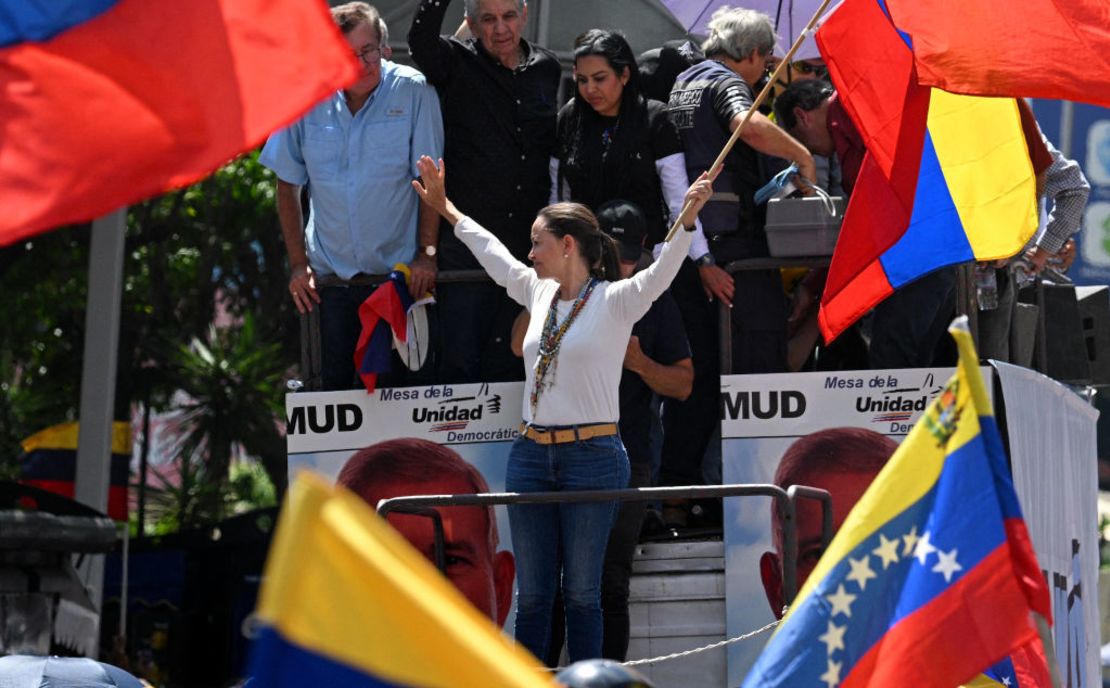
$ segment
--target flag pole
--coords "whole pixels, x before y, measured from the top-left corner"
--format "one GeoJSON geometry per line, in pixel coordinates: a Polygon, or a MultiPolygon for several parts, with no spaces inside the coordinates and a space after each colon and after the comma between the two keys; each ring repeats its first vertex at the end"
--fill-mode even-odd
{"type": "MultiPolygon", "coordinates": [[[[800,47],[805,38],[813,29],[832,0],[823,0],[812,17],[784,57],[778,64],[768,80],[718,156],[708,172],[710,180],[715,179],[723,165],[725,159],[736,143],[746,124],[766,99],[783,69],[790,64],[792,57],[800,47]]],[[[666,241],[670,241],[681,226],[681,218],[691,206],[691,202],[687,201],[676,218],[666,237],[666,241]]]]}
{"type": "Polygon", "coordinates": [[[1060,668],[1056,657],[1048,623],[1044,616],[1035,612],[1030,612],[1032,616],[1040,638],[1044,651],[1047,666],[1050,675],[1052,688],[1062,688],[1063,684],[1063,680],[1060,668]]]}

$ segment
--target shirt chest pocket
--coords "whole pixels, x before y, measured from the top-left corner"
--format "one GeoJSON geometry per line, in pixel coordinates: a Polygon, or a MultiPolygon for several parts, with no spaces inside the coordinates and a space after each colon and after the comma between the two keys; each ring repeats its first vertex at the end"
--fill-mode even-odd
{"type": "Polygon", "coordinates": [[[304,137],[303,154],[309,178],[318,182],[335,180],[344,168],[345,146],[345,134],[338,126],[307,124],[305,130],[304,137]]]}
{"type": "Polygon", "coordinates": [[[392,178],[402,176],[407,178],[412,176],[411,168],[412,162],[411,140],[412,136],[410,117],[388,116],[379,120],[369,123],[365,129],[363,147],[369,163],[366,169],[371,176],[392,178]]]}

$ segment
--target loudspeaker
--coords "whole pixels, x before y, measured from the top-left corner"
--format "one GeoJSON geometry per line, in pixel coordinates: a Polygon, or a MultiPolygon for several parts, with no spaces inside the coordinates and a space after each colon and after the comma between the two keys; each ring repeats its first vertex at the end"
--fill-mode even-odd
{"type": "Polygon", "coordinates": [[[1090,384],[1091,373],[1084,341],[1075,289],[1072,285],[1061,285],[1039,282],[1032,287],[1020,291],[1018,301],[1037,304],[1042,315],[1038,324],[1037,340],[1034,355],[1035,369],[1059,381],[1072,384],[1090,384]]]}
{"type": "Polygon", "coordinates": [[[1096,286],[1076,287],[1076,294],[1081,323],[1081,327],[1092,383],[1096,385],[1110,385],[1110,287],[1104,285],[1096,286]]]}

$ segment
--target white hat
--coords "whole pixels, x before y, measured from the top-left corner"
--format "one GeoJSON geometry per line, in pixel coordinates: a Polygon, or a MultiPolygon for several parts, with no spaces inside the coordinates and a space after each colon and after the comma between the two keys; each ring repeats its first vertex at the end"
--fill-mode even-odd
{"type": "Polygon", "coordinates": [[[429,295],[413,303],[407,312],[406,341],[400,341],[394,333],[393,338],[393,345],[402,361],[409,370],[414,371],[420,370],[424,365],[431,346],[426,306],[435,302],[434,297],[429,295]]]}

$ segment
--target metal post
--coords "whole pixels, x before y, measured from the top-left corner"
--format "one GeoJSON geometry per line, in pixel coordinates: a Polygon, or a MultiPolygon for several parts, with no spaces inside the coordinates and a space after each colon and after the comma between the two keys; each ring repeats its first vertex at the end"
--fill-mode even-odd
{"type": "Polygon", "coordinates": [[[1075,104],[1070,101],[1062,101],[1060,115],[1060,139],[1058,149],[1065,158],[1072,158],[1074,118],[1075,104]]]}
{"type": "MultiPolygon", "coordinates": [[[[731,308],[718,299],[719,341],[719,363],[720,375],[724,376],[733,374],[732,339],[732,323],[731,308]]],[[[730,275],[735,274],[730,271],[730,275]]]]}
{"type": "MultiPolygon", "coordinates": [[[[75,481],[75,499],[99,511],[107,511],[112,431],[118,351],[120,310],[124,250],[126,207],[94,221],[91,232],[86,324],[79,416],[80,421],[75,481]]],[[[95,607],[98,611],[102,608],[104,560],[102,555],[87,557],[81,573],[95,607]]],[[[90,656],[97,656],[98,646],[90,656]]]]}
{"type": "Polygon", "coordinates": [[[549,47],[550,29],[550,20],[551,8],[548,0],[539,0],[539,8],[538,6],[539,15],[537,25],[537,34],[536,43],[541,46],[545,47],[549,47]]]}
{"type": "Polygon", "coordinates": [[[143,436],[140,451],[140,460],[138,490],[137,538],[142,539],[145,533],[147,487],[149,460],[150,427],[151,383],[148,378],[145,382],[142,428],[143,436]]]}
{"type": "Polygon", "coordinates": [[[121,581],[120,615],[118,636],[122,638],[126,638],[127,632],[127,618],[129,582],[129,558],[130,528],[129,524],[125,523],[120,527],[122,528],[121,581]]]}
{"type": "Polygon", "coordinates": [[[956,271],[956,316],[968,316],[970,330],[977,347],[979,343],[978,320],[978,302],[976,294],[975,275],[975,263],[967,262],[953,267],[956,271]]]}

